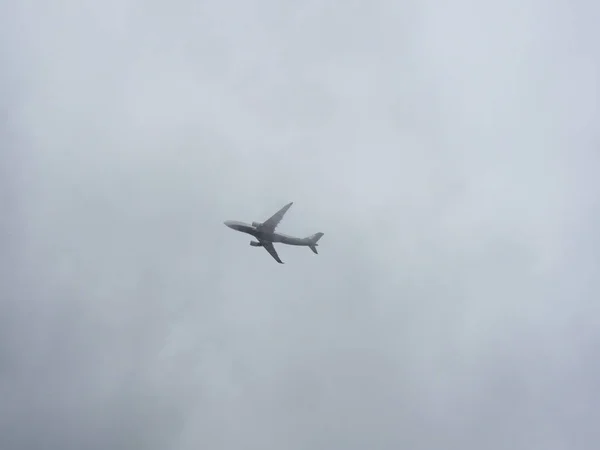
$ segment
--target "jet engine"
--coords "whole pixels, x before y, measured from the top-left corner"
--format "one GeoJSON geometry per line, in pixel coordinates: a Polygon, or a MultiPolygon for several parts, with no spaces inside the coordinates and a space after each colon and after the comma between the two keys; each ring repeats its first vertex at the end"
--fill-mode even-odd
{"type": "Polygon", "coordinates": [[[252,222],[252,226],[254,227],[258,227],[262,224],[259,222],[252,222]]]}
{"type": "Polygon", "coordinates": [[[255,241],[251,241],[250,244],[251,246],[256,247],[261,247],[262,245],[262,243],[255,241]]]}

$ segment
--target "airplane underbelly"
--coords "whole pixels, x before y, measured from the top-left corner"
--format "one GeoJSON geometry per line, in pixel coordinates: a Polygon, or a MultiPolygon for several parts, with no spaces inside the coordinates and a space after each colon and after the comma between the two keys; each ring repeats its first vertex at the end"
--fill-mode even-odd
{"type": "Polygon", "coordinates": [[[299,239],[294,237],[283,235],[278,234],[273,236],[273,242],[278,242],[290,245],[302,245],[302,241],[299,239]]]}

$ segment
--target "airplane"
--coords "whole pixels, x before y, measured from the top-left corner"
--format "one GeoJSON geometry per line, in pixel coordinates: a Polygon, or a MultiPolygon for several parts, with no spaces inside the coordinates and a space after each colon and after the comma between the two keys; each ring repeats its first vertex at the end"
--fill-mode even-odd
{"type": "Polygon", "coordinates": [[[298,246],[307,246],[316,254],[318,254],[317,249],[319,239],[325,234],[320,232],[304,238],[293,237],[280,233],[274,231],[289,208],[293,205],[291,201],[263,223],[257,222],[253,222],[249,224],[242,222],[230,220],[223,222],[226,226],[234,230],[249,234],[257,239],[257,241],[251,241],[250,245],[254,247],[264,247],[274,259],[280,264],[284,264],[279,257],[274,247],[273,243],[280,243],[298,246]]]}

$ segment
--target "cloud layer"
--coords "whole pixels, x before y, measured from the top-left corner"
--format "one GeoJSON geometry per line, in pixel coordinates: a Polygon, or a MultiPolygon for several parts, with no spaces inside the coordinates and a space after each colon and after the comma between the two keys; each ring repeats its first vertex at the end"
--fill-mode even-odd
{"type": "Polygon", "coordinates": [[[0,311],[0,449],[342,449],[594,449],[600,442],[597,426],[600,269],[598,149],[599,8],[591,2],[542,1],[474,2],[305,2],[299,5],[268,1],[66,2],[5,2],[1,7],[3,72],[0,76],[2,228],[0,311]],[[264,220],[289,200],[295,202],[280,228],[298,236],[324,231],[319,257],[304,249],[279,247],[283,267],[223,225],[223,220],[264,220]]]}

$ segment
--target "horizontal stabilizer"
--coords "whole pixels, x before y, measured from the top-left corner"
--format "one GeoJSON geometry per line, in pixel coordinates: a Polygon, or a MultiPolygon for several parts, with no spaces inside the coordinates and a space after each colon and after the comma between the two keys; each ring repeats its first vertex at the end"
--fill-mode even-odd
{"type": "Polygon", "coordinates": [[[309,248],[314,252],[312,253],[318,254],[318,252],[316,248],[318,245],[317,241],[318,242],[320,238],[325,234],[321,232],[318,232],[308,237],[309,244],[309,248]]]}

